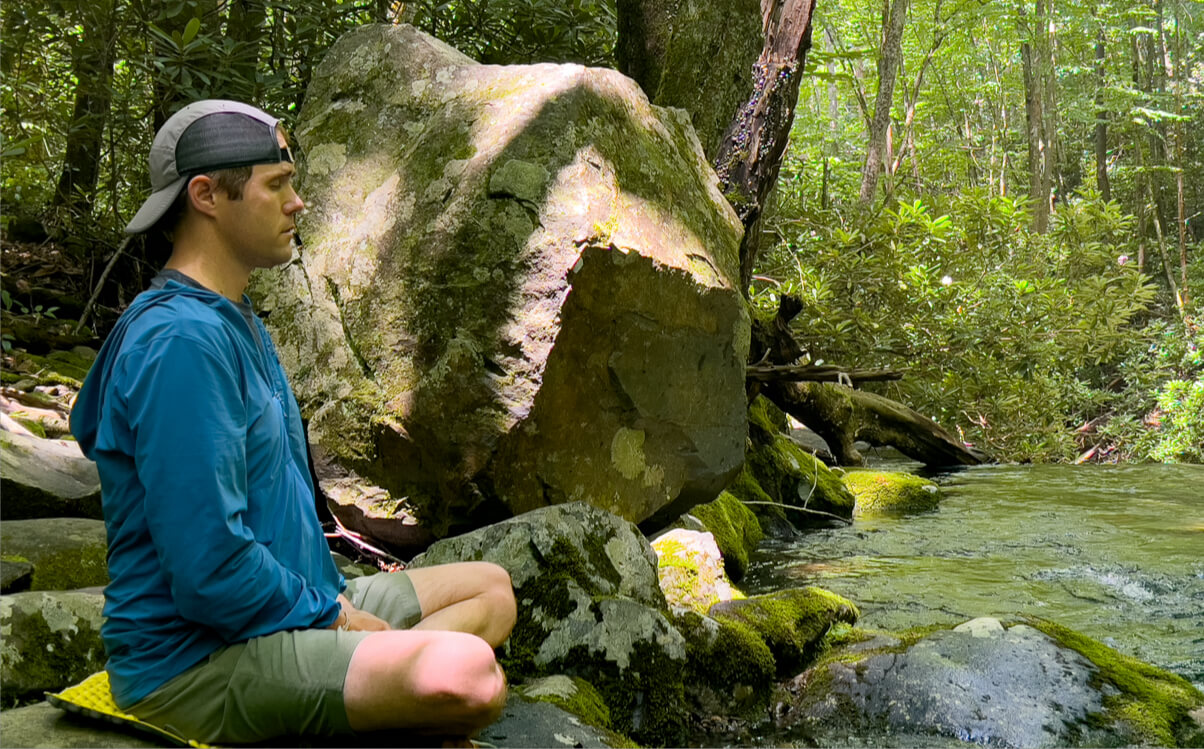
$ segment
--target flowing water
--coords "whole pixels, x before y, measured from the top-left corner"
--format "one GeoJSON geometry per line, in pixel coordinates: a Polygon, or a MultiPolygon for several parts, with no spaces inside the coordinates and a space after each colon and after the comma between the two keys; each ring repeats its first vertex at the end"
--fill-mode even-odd
{"type": "Polygon", "coordinates": [[[1027,613],[1052,619],[1141,659],[1180,674],[1204,688],[1204,466],[1134,465],[1130,466],[997,466],[976,468],[936,476],[945,497],[936,511],[902,517],[859,519],[850,526],[812,532],[797,542],[764,542],[741,588],[751,594],[793,585],[815,584],[853,599],[862,610],[861,626],[895,630],[923,624],[953,624],[979,616],[1007,617],[1027,613]]]}

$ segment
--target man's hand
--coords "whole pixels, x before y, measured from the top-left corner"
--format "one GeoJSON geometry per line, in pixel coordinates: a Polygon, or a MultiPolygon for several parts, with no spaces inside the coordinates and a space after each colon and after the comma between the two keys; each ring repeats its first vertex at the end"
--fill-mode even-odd
{"type": "Polygon", "coordinates": [[[343,629],[353,631],[385,631],[390,629],[387,622],[367,612],[356,609],[344,595],[340,594],[337,599],[341,607],[340,613],[333,624],[327,628],[334,630],[343,629]]]}

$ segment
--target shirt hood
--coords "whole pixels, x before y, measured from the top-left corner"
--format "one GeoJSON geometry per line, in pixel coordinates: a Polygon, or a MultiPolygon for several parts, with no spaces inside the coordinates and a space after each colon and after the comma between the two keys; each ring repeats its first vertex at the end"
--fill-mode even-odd
{"type": "Polygon", "coordinates": [[[173,280],[161,288],[153,288],[140,293],[122,315],[104,343],[87,375],[70,413],[70,429],[85,456],[92,460],[100,428],[105,396],[110,392],[107,386],[112,376],[126,337],[134,323],[149,310],[177,298],[188,297],[220,309],[229,307],[227,314],[239,314],[232,304],[222,304],[225,298],[210,290],[194,288],[173,280]]]}

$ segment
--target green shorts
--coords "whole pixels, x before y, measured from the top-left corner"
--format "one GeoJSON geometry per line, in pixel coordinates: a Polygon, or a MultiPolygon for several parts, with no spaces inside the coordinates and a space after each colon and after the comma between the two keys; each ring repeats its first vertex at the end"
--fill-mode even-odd
{"type": "MultiPolygon", "coordinates": [[[[312,629],[279,632],[218,649],[205,660],[164,684],[127,711],[141,719],[202,743],[221,744],[253,743],[280,736],[310,735],[323,736],[351,733],[343,698],[343,686],[354,650],[371,632],[312,629]]],[[[404,572],[376,574],[349,580],[345,594],[355,607],[378,616],[397,629],[409,629],[421,619],[421,610],[412,584],[404,572]]]]}

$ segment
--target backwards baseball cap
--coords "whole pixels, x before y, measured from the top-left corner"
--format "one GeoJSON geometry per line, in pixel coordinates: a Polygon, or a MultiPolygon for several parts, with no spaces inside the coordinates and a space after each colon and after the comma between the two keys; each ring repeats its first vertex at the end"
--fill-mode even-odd
{"type": "Polygon", "coordinates": [[[290,152],[279,145],[276,132],[278,119],[255,107],[229,100],[202,100],[188,105],[171,116],[158,131],[153,141],[149,157],[152,192],[124,230],[129,234],[140,233],[150,228],[165,214],[192,177],[209,171],[293,160],[290,152]]]}

